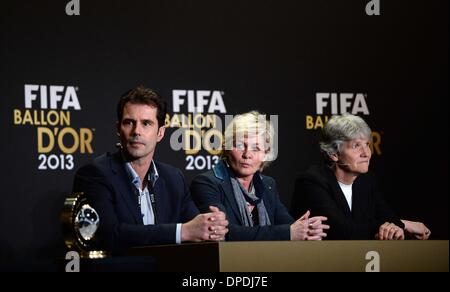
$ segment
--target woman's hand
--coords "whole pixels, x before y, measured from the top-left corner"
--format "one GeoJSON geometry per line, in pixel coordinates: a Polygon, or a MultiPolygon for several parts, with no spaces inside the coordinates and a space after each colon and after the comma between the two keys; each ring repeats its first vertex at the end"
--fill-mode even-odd
{"type": "Polygon", "coordinates": [[[405,236],[404,235],[404,230],[398,226],[393,223],[386,222],[379,227],[379,231],[375,236],[376,239],[383,240],[403,240],[405,236]]]}
{"type": "Polygon", "coordinates": [[[418,222],[406,220],[401,220],[405,225],[405,229],[407,233],[413,236],[417,239],[422,240],[427,240],[431,234],[431,232],[422,222],[418,222]]]}
{"type": "Polygon", "coordinates": [[[322,216],[318,216],[309,218],[310,211],[308,211],[290,226],[291,233],[291,240],[322,240],[322,238],[326,237],[325,229],[329,229],[328,225],[321,223],[327,220],[327,218],[322,216]]]}

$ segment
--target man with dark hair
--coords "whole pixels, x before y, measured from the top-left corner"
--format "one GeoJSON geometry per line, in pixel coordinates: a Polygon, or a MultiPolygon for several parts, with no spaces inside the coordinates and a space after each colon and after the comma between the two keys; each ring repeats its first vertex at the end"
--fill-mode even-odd
{"type": "Polygon", "coordinates": [[[159,244],[181,243],[186,241],[223,240],[228,230],[225,214],[214,207],[210,207],[210,213],[200,214],[192,200],[183,175],[180,170],[166,164],[154,161],[154,155],[157,143],[161,141],[165,133],[164,120],[166,113],[166,103],[156,92],[139,85],[122,96],[117,104],[117,133],[120,138],[120,150],[113,154],[107,153],[95,159],[94,162],[79,169],[75,178],[73,190],[85,192],[101,218],[98,234],[101,248],[111,251],[121,251],[129,247],[159,244]]]}

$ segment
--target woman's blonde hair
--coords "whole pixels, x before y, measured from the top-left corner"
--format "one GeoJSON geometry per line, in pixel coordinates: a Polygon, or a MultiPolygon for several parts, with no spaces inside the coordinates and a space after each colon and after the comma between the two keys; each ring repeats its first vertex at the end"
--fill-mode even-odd
{"type": "Polygon", "coordinates": [[[237,115],[236,115],[226,127],[224,135],[224,141],[220,155],[223,160],[227,161],[227,151],[232,150],[235,146],[236,139],[251,136],[263,136],[263,145],[260,145],[266,153],[260,168],[260,172],[269,165],[274,158],[274,140],[275,132],[272,123],[266,119],[266,115],[254,110],[249,112],[237,115]]]}

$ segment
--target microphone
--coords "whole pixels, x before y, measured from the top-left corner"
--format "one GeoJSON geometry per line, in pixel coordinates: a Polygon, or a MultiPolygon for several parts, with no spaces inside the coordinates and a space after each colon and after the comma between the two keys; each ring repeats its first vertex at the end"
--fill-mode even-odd
{"type": "Polygon", "coordinates": [[[336,160],[335,164],[341,166],[351,166],[355,168],[357,168],[357,164],[358,164],[357,162],[351,163],[344,163],[337,161],[336,160]]]}
{"type": "Polygon", "coordinates": [[[342,166],[351,166],[356,168],[355,165],[356,167],[356,163],[342,163],[338,161],[336,161],[335,164],[342,166]]]}

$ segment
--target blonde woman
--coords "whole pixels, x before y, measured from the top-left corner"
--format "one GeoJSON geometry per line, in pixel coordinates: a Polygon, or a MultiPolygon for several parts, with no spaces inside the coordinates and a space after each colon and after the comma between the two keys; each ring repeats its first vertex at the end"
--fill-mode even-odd
{"type": "Polygon", "coordinates": [[[256,111],[253,111],[236,116],[225,129],[225,137],[221,155],[222,159],[213,169],[196,177],[191,184],[191,194],[200,212],[208,212],[209,206],[215,206],[226,214],[229,224],[229,232],[226,239],[230,241],[237,240],[321,240],[326,234],[327,225],[322,223],[327,219],[321,216],[309,218],[309,210],[296,221],[292,218],[280,200],[274,179],[261,173],[273,157],[274,134],[273,127],[270,122],[266,120],[265,116],[256,111]]]}

